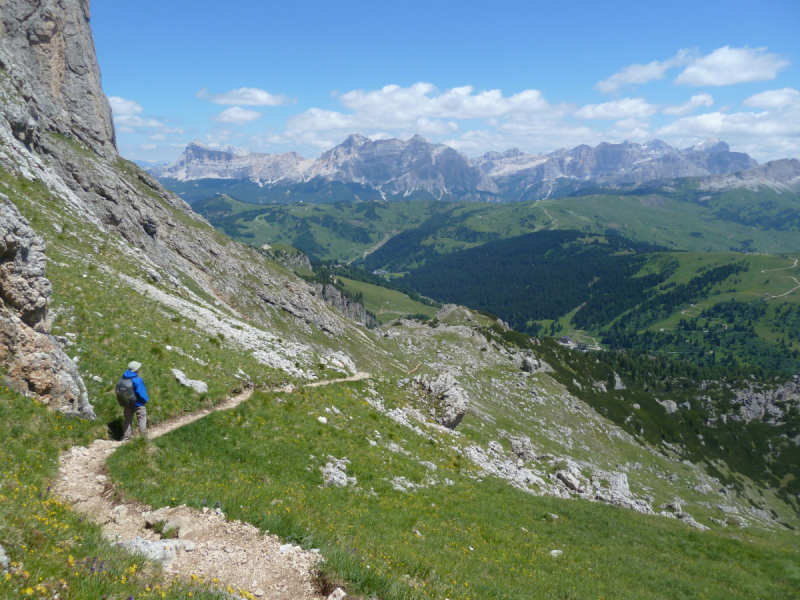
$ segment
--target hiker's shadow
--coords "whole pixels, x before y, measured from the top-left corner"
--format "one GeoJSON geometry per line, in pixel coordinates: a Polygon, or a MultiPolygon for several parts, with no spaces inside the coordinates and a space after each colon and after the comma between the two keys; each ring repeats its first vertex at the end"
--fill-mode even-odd
{"type": "Polygon", "coordinates": [[[123,436],[123,431],[124,417],[119,417],[109,422],[108,422],[107,426],[111,439],[118,441],[121,441],[123,436]]]}

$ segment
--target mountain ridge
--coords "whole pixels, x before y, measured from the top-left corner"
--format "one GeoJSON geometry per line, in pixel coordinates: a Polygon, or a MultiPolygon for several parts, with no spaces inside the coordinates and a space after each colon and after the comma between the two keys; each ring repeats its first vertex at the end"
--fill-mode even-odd
{"type": "MultiPolygon", "coordinates": [[[[275,154],[256,153],[231,146],[215,148],[196,140],[188,144],[183,154],[169,164],[145,168],[169,186],[193,181],[215,179],[248,182],[263,187],[285,186],[285,193],[290,199],[299,186],[313,185],[319,199],[324,198],[327,189],[335,185],[359,185],[367,195],[351,192],[351,199],[405,199],[414,194],[423,194],[422,198],[494,201],[498,202],[557,197],[595,185],[627,186],[686,177],[712,177],[757,168],[759,163],[744,153],[732,152],[726,142],[713,138],[680,151],[660,140],[652,140],[643,144],[627,141],[617,144],[603,142],[595,147],[580,145],[570,150],[559,149],[547,154],[527,154],[515,148],[502,152],[489,152],[472,160],[444,144],[432,144],[418,134],[405,141],[396,139],[374,140],[353,133],[340,144],[322,154],[319,159],[306,159],[294,152],[275,154]]],[[[271,201],[263,194],[260,204],[271,201]]]]}

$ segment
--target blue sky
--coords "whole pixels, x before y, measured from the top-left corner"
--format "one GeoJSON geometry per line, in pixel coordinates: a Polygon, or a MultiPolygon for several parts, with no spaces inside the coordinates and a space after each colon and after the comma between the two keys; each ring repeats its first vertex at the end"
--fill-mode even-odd
{"type": "Polygon", "coordinates": [[[229,144],[261,152],[296,151],[311,159],[355,132],[374,138],[407,137],[417,133],[473,156],[514,147],[535,153],[606,141],[662,139],[681,148],[714,136],[762,161],[785,157],[800,157],[800,3],[795,0],[684,2],[474,2],[409,1],[402,3],[297,1],[280,3],[247,0],[174,2],[93,0],[92,25],[105,91],[112,103],[121,155],[135,160],[171,160],[194,138],[213,146],[229,144]]]}

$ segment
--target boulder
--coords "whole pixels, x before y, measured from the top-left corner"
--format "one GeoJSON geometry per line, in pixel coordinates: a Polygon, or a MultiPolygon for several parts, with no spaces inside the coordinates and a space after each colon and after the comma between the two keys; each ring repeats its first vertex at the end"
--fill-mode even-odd
{"type": "Polygon", "coordinates": [[[530,440],[527,436],[509,436],[512,452],[520,459],[524,461],[529,461],[534,459],[536,455],[530,440]]]}
{"type": "Polygon", "coordinates": [[[469,399],[465,391],[450,373],[445,373],[437,376],[419,375],[412,378],[409,383],[415,390],[423,408],[427,408],[430,415],[436,422],[450,429],[455,429],[469,409],[469,399]]]}
{"type": "Polygon", "coordinates": [[[208,387],[205,382],[198,380],[191,380],[181,371],[177,369],[172,369],[172,372],[178,382],[185,387],[189,387],[198,394],[203,394],[208,392],[208,387]]]}
{"type": "Polygon", "coordinates": [[[171,540],[151,541],[138,537],[132,539],[119,542],[115,545],[144,556],[150,560],[160,562],[165,569],[170,569],[177,556],[177,551],[182,548],[188,551],[194,548],[193,542],[186,540],[171,540]]]}

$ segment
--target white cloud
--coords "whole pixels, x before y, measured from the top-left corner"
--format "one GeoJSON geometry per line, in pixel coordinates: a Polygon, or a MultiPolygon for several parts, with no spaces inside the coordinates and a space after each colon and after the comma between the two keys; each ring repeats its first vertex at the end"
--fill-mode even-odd
{"type": "Polygon", "coordinates": [[[586,105],[573,114],[580,119],[611,120],[628,118],[647,117],[656,113],[659,106],[650,104],[643,98],[627,98],[597,105],[593,104],[586,105]]]}
{"type": "MultiPolygon", "coordinates": [[[[706,138],[713,136],[722,138],[738,151],[747,152],[759,160],[800,156],[800,101],[793,104],[778,103],[782,106],[770,110],[727,113],[720,111],[700,115],[681,118],[659,129],[655,134],[680,147],[689,146],[706,138]]],[[[765,93],[751,97],[752,103],[766,103],[770,100],[777,100],[777,95],[771,96],[765,93]]]]}
{"type": "Polygon", "coordinates": [[[108,98],[112,111],[115,117],[123,117],[136,115],[142,112],[143,108],[140,104],[132,100],[128,100],[120,97],[113,96],[108,98]]]}
{"type": "Polygon", "coordinates": [[[713,99],[711,95],[706,93],[703,93],[692,96],[688,102],[680,105],[665,107],[662,112],[667,115],[684,116],[691,114],[698,108],[702,106],[713,106],[713,99]]]}
{"type": "Polygon", "coordinates": [[[681,66],[688,62],[691,52],[687,49],[682,49],[673,57],[664,61],[654,61],[647,64],[636,64],[630,65],[608,78],[597,83],[594,87],[604,93],[612,93],[616,92],[625,85],[631,85],[644,84],[654,80],[660,80],[664,78],[667,70],[681,66]]]}
{"type": "Polygon", "coordinates": [[[158,146],[154,144],[142,144],[140,147],[145,150],[153,150],[157,148],[158,146]]]}
{"type": "Polygon", "coordinates": [[[421,117],[414,123],[414,128],[415,132],[425,135],[443,135],[452,134],[459,130],[458,124],[453,121],[444,122],[438,119],[434,120],[431,120],[425,117],[421,117]]]}
{"type": "Polygon", "coordinates": [[[800,105],[800,92],[794,89],[788,87],[783,89],[766,91],[749,97],[743,103],[744,105],[757,108],[778,109],[793,105],[800,105]]]}
{"type": "Polygon", "coordinates": [[[372,115],[390,112],[433,118],[464,119],[484,118],[503,115],[515,112],[535,112],[549,109],[550,106],[538,90],[527,90],[506,98],[500,90],[489,90],[476,93],[474,86],[466,86],[450,89],[440,94],[432,84],[420,82],[408,88],[392,85],[373,91],[355,90],[341,95],[340,100],[344,107],[354,111],[372,115]]]}
{"type": "Polygon", "coordinates": [[[163,127],[163,124],[156,120],[151,118],[144,118],[137,116],[143,112],[143,107],[137,102],[119,97],[113,96],[108,98],[110,104],[112,109],[113,119],[117,133],[130,133],[134,132],[134,128],[154,128],[163,127]]]}
{"type": "Polygon", "coordinates": [[[295,103],[284,94],[272,94],[266,91],[256,88],[251,88],[243,87],[223,94],[208,94],[207,88],[202,89],[195,94],[197,98],[209,100],[215,104],[226,105],[255,106],[276,106],[295,103]]]}
{"type": "Polygon", "coordinates": [[[163,133],[160,133],[149,136],[150,141],[163,141],[167,138],[166,137],[163,133]]]}
{"type": "Polygon", "coordinates": [[[768,48],[732,48],[728,45],[715,50],[709,55],[694,59],[675,80],[675,84],[694,86],[719,86],[750,82],[766,81],[774,79],[780,71],[789,66],[790,62],[779,55],[766,52],[768,48]]]}
{"type": "Polygon", "coordinates": [[[262,114],[256,111],[242,108],[238,106],[234,106],[211,118],[212,121],[242,125],[249,122],[254,121],[262,117],[262,114]]]}
{"type": "Polygon", "coordinates": [[[500,90],[476,91],[471,85],[439,92],[432,84],[420,82],[406,88],[395,85],[386,86],[377,91],[354,90],[338,96],[340,102],[350,113],[313,108],[289,118],[289,129],[305,131],[366,131],[376,129],[406,130],[420,133],[449,134],[458,129],[455,119],[482,119],[509,116],[514,114],[567,113],[566,109],[550,105],[538,90],[527,90],[505,98],[500,90]]]}

